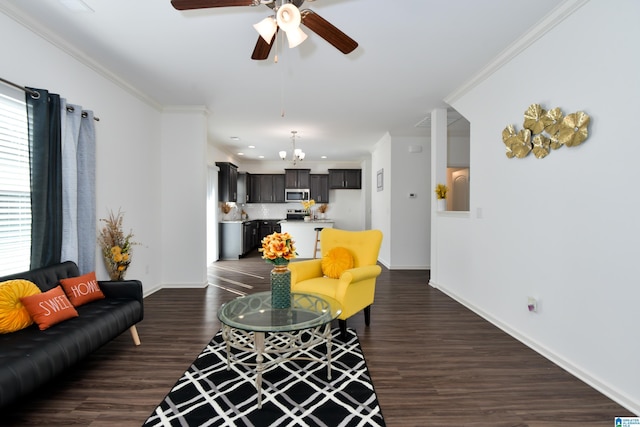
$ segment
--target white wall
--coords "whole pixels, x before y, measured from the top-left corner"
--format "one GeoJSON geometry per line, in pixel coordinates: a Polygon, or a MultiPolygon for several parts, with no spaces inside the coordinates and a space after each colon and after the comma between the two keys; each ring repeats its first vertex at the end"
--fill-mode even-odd
{"type": "Polygon", "coordinates": [[[160,216],[162,221],[162,270],[163,286],[182,287],[205,286],[207,282],[206,268],[207,264],[206,224],[207,176],[207,115],[204,108],[192,108],[184,109],[179,108],[163,113],[162,132],[162,195],[160,216]]]}
{"type": "MultiPolygon", "coordinates": [[[[68,46],[57,44],[47,33],[40,35],[22,26],[5,14],[0,14],[0,40],[20,40],[20,43],[0,43],[0,54],[3,58],[0,76],[21,85],[47,89],[64,97],[71,102],[92,110],[100,120],[96,125],[96,201],[98,218],[105,218],[110,210],[124,212],[124,230],[133,230],[134,240],[142,244],[133,248],[132,262],[126,277],[142,280],[145,295],[161,287],[179,284],[203,286],[206,282],[205,212],[206,194],[206,112],[200,108],[174,109],[162,113],[156,105],[98,66],[91,68],[84,64],[92,62],[68,46]]],[[[109,279],[99,250],[95,267],[100,280],[109,279]]]]}
{"type": "Polygon", "coordinates": [[[372,229],[378,229],[382,231],[383,237],[378,259],[382,264],[388,268],[391,264],[391,217],[392,211],[391,198],[391,185],[393,181],[391,173],[391,136],[387,133],[381,140],[377,142],[372,155],[372,174],[376,176],[376,185],[377,183],[377,172],[382,169],[384,178],[382,191],[377,191],[377,185],[372,186],[371,201],[371,223],[372,229]]]}
{"type": "Polygon", "coordinates": [[[391,144],[390,192],[391,196],[391,230],[387,237],[391,246],[391,269],[428,269],[430,265],[430,236],[431,200],[432,194],[430,182],[430,145],[427,138],[411,138],[393,136],[391,144]],[[409,193],[415,194],[416,198],[410,198],[409,193]],[[417,152],[409,152],[411,147],[417,152]]]}
{"type": "Polygon", "coordinates": [[[469,144],[470,142],[468,137],[455,137],[449,136],[447,139],[447,167],[469,167],[470,159],[470,149],[469,144]]]}
{"type": "MultiPolygon", "coordinates": [[[[161,178],[160,159],[160,137],[161,113],[151,104],[80,62],[60,48],[17,23],[7,15],[0,13],[0,41],[0,55],[3,59],[0,68],[0,76],[21,85],[47,89],[64,97],[69,101],[94,111],[96,117],[101,119],[96,124],[97,147],[96,184],[97,218],[105,218],[110,210],[117,211],[120,207],[124,213],[124,228],[133,230],[135,240],[143,244],[133,248],[132,262],[126,277],[142,280],[146,294],[161,283],[162,254],[160,247],[160,202],[162,189],[158,184],[161,178]]],[[[97,276],[101,280],[109,279],[99,250],[96,255],[97,276]]]]}
{"type": "Polygon", "coordinates": [[[434,284],[632,411],[640,415],[640,332],[638,320],[637,239],[640,233],[638,189],[640,148],[632,133],[640,111],[638,103],[640,66],[638,52],[640,3],[634,0],[591,0],[486,79],[451,101],[453,106],[471,122],[471,212],[467,215],[438,215],[433,227],[438,236],[436,264],[432,266],[434,284]],[[507,159],[500,132],[510,123],[522,129],[523,113],[532,102],[547,108],[560,107],[566,114],[581,110],[592,116],[588,140],[577,148],[563,147],[540,160],[531,155],[524,159],[507,159]],[[539,298],[539,313],[528,313],[527,296],[539,298]]]}
{"type": "Polygon", "coordinates": [[[403,137],[393,136],[386,134],[375,146],[372,156],[372,184],[371,195],[372,217],[372,228],[380,229],[384,235],[379,257],[379,261],[389,269],[428,269],[430,264],[430,249],[431,187],[430,182],[431,158],[429,138],[403,137]],[[376,179],[378,170],[383,170],[383,191],[377,191],[376,179]],[[409,193],[415,194],[416,198],[410,198],[409,193]],[[415,152],[409,151],[412,146],[415,152]]]}

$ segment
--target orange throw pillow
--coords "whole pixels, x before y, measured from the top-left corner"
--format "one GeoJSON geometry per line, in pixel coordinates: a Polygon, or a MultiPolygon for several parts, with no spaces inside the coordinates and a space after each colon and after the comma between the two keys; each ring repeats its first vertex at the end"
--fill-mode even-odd
{"type": "Polygon", "coordinates": [[[96,279],[95,271],[81,276],[72,278],[61,279],[60,282],[66,294],[73,306],[77,307],[92,301],[105,298],[105,296],[101,290],[96,279]]]}
{"type": "Polygon", "coordinates": [[[352,254],[345,248],[339,246],[328,251],[323,257],[321,263],[322,272],[326,276],[331,278],[338,279],[342,273],[346,270],[353,268],[354,262],[352,254]]]}
{"type": "Polygon", "coordinates": [[[38,324],[40,330],[45,330],[54,325],[63,321],[74,317],[78,317],[78,314],[60,286],[47,291],[47,292],[20,298],[23,305],[24,305],[34,321],[38,324]]]}

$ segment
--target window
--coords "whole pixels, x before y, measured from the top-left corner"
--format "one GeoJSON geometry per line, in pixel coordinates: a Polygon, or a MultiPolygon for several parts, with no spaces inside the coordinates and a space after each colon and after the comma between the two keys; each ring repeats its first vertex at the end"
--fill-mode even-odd
{"type": "Polygon", "coordinates": [[[0,276],[28,270],[30,266],[31,238],[31,210],[28,129],[26,108],[24,100],[9,94],[7,90],[0,88],[0,276]]]}

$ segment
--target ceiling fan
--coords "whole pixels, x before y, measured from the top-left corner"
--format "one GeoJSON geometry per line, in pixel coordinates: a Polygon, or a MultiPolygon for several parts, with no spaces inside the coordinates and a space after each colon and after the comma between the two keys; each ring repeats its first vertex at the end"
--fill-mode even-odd
{"type": "Polygon", "coordinates": [[[278,30],[282,29],[286,32],[290,47],[295,47],[308,37],[299,29],[300,22],[345,54],[352,52],[358,45],[358,43],[316,13],[309,9],[298,9],[306,0],[171,0],[172,6],[178,10],[186,10],[221,7],[240,6],[257,6],[262,4],[267,6],[275,12],[275,17],[269,17],[254,26],[260,34],[251,57],[255,60],[267,60],[278,30]]]}

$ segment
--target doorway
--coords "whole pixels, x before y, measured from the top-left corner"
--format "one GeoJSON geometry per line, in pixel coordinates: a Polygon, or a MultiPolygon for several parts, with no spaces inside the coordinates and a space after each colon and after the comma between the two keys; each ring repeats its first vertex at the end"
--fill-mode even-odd
{"type": "Polygon", "coordinates": [[[447,185],[450,189],[450,195],[452,196],[447,198],[447,210],[452,211],[469,211],[470,202],[469,201],[469,167],[464,168],[447,168],[447,185]]]}

